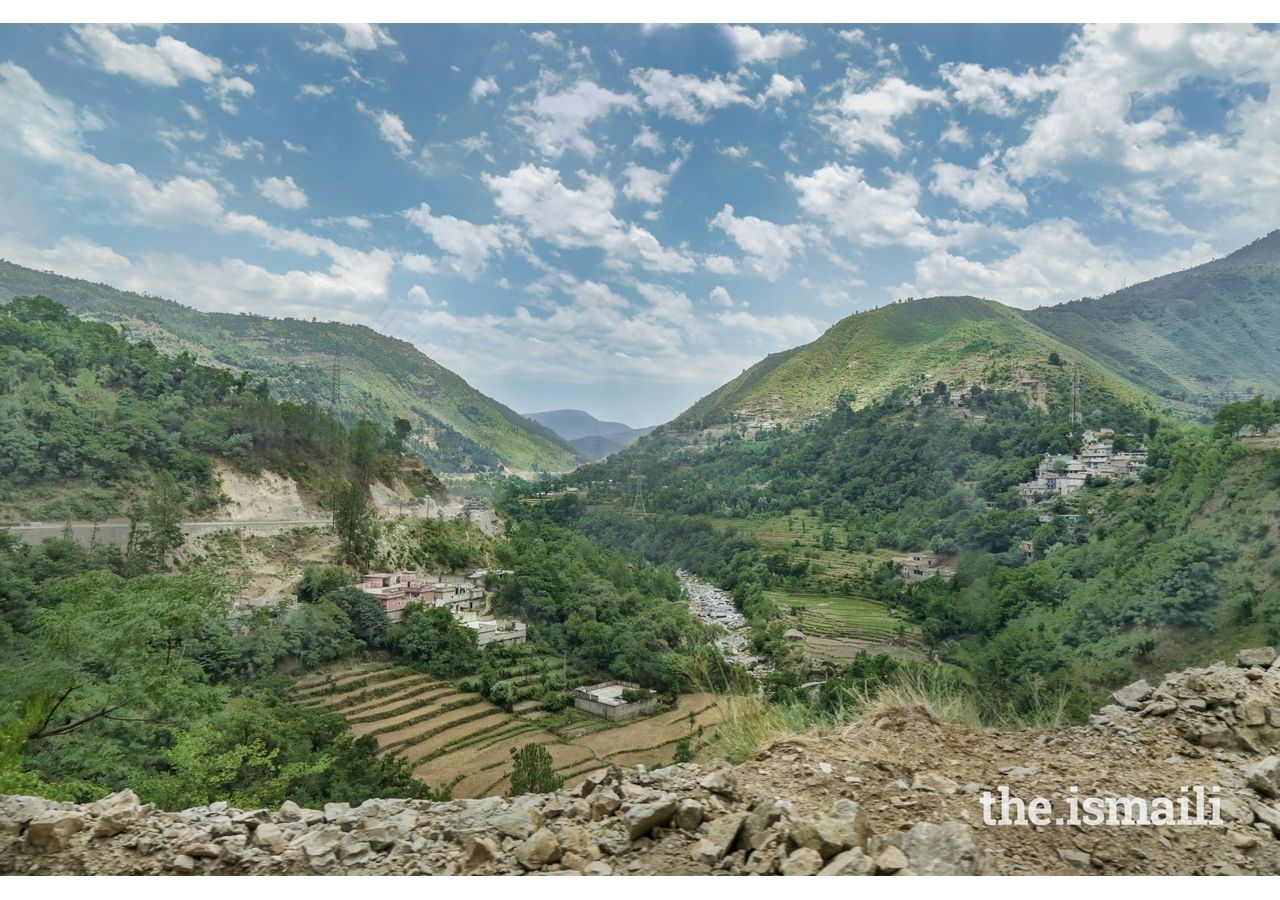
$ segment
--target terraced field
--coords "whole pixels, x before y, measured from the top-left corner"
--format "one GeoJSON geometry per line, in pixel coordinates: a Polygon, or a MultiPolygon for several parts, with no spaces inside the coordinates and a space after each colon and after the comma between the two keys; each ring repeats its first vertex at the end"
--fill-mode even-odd
{"type": "Polygon", "coordinates": [[[858,596],[832,596],[796,591],[766,591],[766,596],[778,606],[788,627],[798,629],[805,634],[807,647],[815,655],[838,660],[850,659],[861,650],[887,653],[905,659],[924,659],[918,627],[895,617],[880,603],[858,596]]]}
{"type": "MultiPolygon", "coordinates": [[[[695,749],[707,743],[721,715],[713,694],[683,695],[677,708],[618,725],[572,708],[555,713],[544,712],[538,700],[521,700],[509,713],[478,694],[403,667],[374,663],[338,666],[303,678],[296,684],[300,703],[331,709],[347,718],[356,734],[375,736],[385,752],[399,754],[413,766],[414,776],[434,786],[452,785],[455,798],[482,797],[506,792],[513,750],[531,742],[545,745],[557,769],[568,782],[606,764],[671,763],[678,740],[688,738],[695,749]]],[[[533,661],[507,679],[519,685],[549,674],[545,664],[533,661]]]]}

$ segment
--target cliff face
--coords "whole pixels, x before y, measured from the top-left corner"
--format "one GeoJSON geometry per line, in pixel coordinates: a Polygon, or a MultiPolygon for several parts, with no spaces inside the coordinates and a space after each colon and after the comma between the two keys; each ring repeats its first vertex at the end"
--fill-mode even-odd
{"type": "Polygon", "coordinates": [[[985,874],[1280,874],[1280,666],[1271,648],[1242,652],[1236,662],[1176,673],[1154,687],[1142,681],[1122,689],[1087,727],[976,733],[939,722],[923,707],[905,709],[829,734],[781,739],[744,764],[677,765],[658,770],[601,770],[570,789],[551,794],[445,802],[371,800],[356,809],[340,803],[309,811],[287,802],[278,810],[237,810],[221,804],[173,813],[155,811],[127,790],[86,806],[22,797],[0,797],[0,872],[15,874],[985,874]],[[1092,825],[1087,798],[1153,798],[1171,797],[1174,821],[1159,825],[1158,803],[1148,803],[1154,825],[1092,825]],[[1021,803],[1044,797],[1062,824],[987,824],[983,815],[999,817],[1005,796],[1013,819],[1021,803]],[[1207,818],[1219,807],[1219,824],[1177,824],[1196,815],[1199,799],[1207,818]]]}

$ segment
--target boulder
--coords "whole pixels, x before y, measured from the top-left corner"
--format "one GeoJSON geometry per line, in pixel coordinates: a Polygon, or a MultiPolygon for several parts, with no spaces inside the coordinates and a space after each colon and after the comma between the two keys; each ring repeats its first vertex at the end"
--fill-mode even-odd
{"type": "Polygon", "coordinates": [[[781,866],[781,874],[785,876],[811,876],[816,875],[823,869],[823,859],[816,850],[806,847],[801,847],[788,856],[781,866]]]}
{"type": "Polygon", "coordinates": [[[279,825],[268,822],[260,824],[255,830],[253,837],[253,844],[272,854],[280,854],[289,843],[289,837],[279,825]]]}
{"type": "Polygon", "coordinates": [[[534,871],[559,860],[562,854],[562,849],[555,834],[548,828],[540,828],[516,848],[515,855],[520,864],[527,870],[534,871]]]}
{"type": "Polygon", "coordinates": [[[1271,755],[1256,763],[1245,767],[1242,772],[1248,785],[1264,797],[1280,799],[1280,756],[1271,755]]]}
{"type": "Polygon", "coordinates": [[[674,817],[678,807],[677,800],[672,796],[651,802],[634,804],[624,811],[623,816],[630,837],[633,841],[650,833],[654,828],[668,825],[674,817]]]}
{"type": "Polygon", "coordinates": [[[675,825],[683,831],[696,831],[702,822],[704,813],[701,803],[691,798],[687,798],[680,801],[674,818],[675,825]]]}
{"type": "Polygon", "coordinates": [[[902,850],[893,846],[888,846],[877,855],[874,861],[875,870],[882,874],[894,874],[908,867],[910,863],[908,858],[902,850]]]}
{"type": "Polygon", "coordinates": [[[490,837],[484,836],[468,836],[463,842],[463,858],[462,863],[463,871],[470,872],[496,861],[501,853],[501,849],[497,842],[490,837]]]}
{"type": "Polygon", "coordinates": [[[708,825],[704,836],[695,846],[692,852],[693,859],[708,865],[714,865],[724,858],[732,847],[748,814],[741,812],[723,815],[708,825]]]}
{"type": "Polygon", "coordinates": [[[913,827],[904,839],[902,849],[909,860],[911,870],[921,875],[978,875],[984,872],[986,865],[985,854],[974,837],[971,827],[959,822],[952,821],[940,824],[922,822],[913,827]]]}
{"type": "Polygon", "coordinates": [[[913,790],[926,791],[947,794],[953,794],[959,791],[959,784],[951,779],[938,773],[932,772],[925,772],[915,775],[911,786],[913,790]]]}
{"type": "Polygon", "coordinates": [[[1242,650],[1238,652],[1236,662],[1238,667],[1257,667],[1266,668],[1273,665],[1277,657],[1277,651],[1275,647],[1262,647],[1242,650]]]}
{"type": "Polygon", "coordinates": [[[50,810],[39,815],[31,821],[27,828],[26,840],[32,848],[46,852],[59,852],[66,849],[73,835],[84,828],[84,817],[82,813],[72,811],[50,810]]]}
{"type": "Polygon", "coordinates": [[[1130,711],[1140,711],[1144,702],[1152,694],[1152,686],[1143,678],[1114,692],[1111,697],[1117,704],[1130,711]]]}
{"type": "Polygon", "coordinates": [[[875,870],[875,863],[858,847],[839,854],[830,860],[827,864],[818,874],[822,876],[864,876],[873,874],[875,870]]]}

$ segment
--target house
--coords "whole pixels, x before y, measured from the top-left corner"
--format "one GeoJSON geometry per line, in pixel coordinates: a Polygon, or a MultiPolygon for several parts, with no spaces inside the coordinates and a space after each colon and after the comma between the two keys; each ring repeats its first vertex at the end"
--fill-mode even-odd
{"type": "Polygon", "coordinates": [[[943,557],[927,554],[913,554],[908,557],[894,559],[901,577],[908,582],[923,580],[934,577],[940,577],[944,579],[950,579],[955,573],[953,569],[942,565],[943,557]]]}
{"type": "Polygon", "coordinates": [[[575,707],[589,713],[600,716],[611,721],[619,721],[635,717],[651,711],[658,705],[658,697],[656,691],[646,690],[632,683],[616,681],[610,681],[576,688],[573,692],[573,699],[575,707]],[[636,694],[647,695],[647,699],[624,699],[624,694],[630,697],[636,694]]]}
{"type": "Polygon", "coordinates": [[[526,642],[527,627],[525,623],[517,621],[478,620],[462,621],[468,627],[473,629],[476,633],[478,646],[482,648],[496,644],[522,644],[526,642]]]}

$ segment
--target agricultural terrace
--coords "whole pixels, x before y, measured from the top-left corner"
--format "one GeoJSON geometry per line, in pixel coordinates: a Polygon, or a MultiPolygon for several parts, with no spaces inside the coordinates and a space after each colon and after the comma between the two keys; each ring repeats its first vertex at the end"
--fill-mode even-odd
{"type": "Polygon", "coordinates": [[[534,654],[523,673],[510,675],[514,693],[530,693],[507,710],[478,693],[401,666],[378,663],[348,663],[312,673],[297,682],[298,702],[344,715],[357,735],[372,735],[386,753],[398,754],[411,764],[414,776],[434,787],[451,786],[455,797],[472,798],[506,793],[513,750],[530,742],[545,745],[557,770],[568,782],[606,764],[662,766],[673,762],[679,740],[687,739],[696,760],[704,752],[722,713],[712,694],[682,695],[676,708],[616,725],[570,707],[549,713],[532,694],[541,690],[540,679],[556,684],[566,676],[561,662],[555,668],[534,654]]]}

